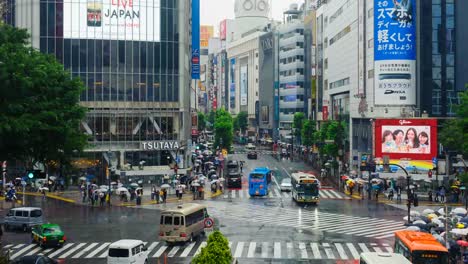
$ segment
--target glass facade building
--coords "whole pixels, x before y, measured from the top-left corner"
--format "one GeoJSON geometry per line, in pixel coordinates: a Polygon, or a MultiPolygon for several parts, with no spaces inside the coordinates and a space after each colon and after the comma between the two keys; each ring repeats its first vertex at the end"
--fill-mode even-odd
{"type": "Polygon", "coordinates": [[[52,0],[7,0],[7,23],[30,30],[32,46],[43,52],[55,56],[74,77],[79,77],[87,88],[81,95],[81,104],[89,109],[86,118],[82,123],[81,129],[90,136],[89,148],[85,151],[98,158],[105,152],[112,151],[121,165],[137,165],[144,161],[145,166],[159,166],[178,161],[181,169],[187,155],[183,150],[190,138],[190,78],[189,73],[191,8],[189,0],[52,0]],[[144,142],[177,142],[181,149],[147,150],[144,142]]]}

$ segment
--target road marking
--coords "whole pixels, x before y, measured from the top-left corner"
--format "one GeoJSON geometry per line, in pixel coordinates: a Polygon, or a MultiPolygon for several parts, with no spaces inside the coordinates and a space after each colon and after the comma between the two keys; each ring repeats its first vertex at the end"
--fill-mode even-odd
{"type": "Polygon", "coordinates": [[[53,250],[53,248],[48,248],[50,249],[47,249],[38,254],[39,255],[43,255],[47,254],[53,250]]]}
{"type": "Polygon", "coordinates": [[[335,243],[335,246],[339,254],[341,259],[348,259],[348,257],[342,245],[340,244],[342,243],[335,243]]]}
{"type": "Polygon", "coordinates": [[[386,246],[385,248],[389,253],[393,253],[393,248],[389,246],[386,246]]]}
{"type": "Polygon", "coordinates": [[[236,194],[235,190],[231,190],[231,198],[236,198],[236,194]]]}
{"type": "Polygon", "coordinates": [[[32,255],[36,253],[42,249],[41,247],[38,247],[30,251],[26,254],[23,256],[27,256],[32,255]]]}
{"type": "Polygon", "coordinates": [[[193,242],[192,243],[191,242],[187,248],[185,248],[185,249],[181,255],[179,256],[182,257],[186,257],[188,256],[195,245],[197,243],[193,242]]]}
{"type": "Polygon", "coordinates": [[[255,251],[256,247],[256,242],[250,242],[250,243],[248,251],[247,258],[254,258],[255,251]]]}
{"type": "Polygon", "coordinates": [[[310,246],[311,244],[312,252],[313,254],[315,259],[321,259],[321,254],[319,250],[318,245],[317,243],[311,243],[310,246]]]}
{"type": "MultiPolygon", "coordinates": [[[[27,251],[37,246],[36,244],[31,244],[27,246],[17,252],[10,257],[11,261],[12,260],[21,255],[27,251]]],[[[22,243],[21,245],[23,245],[22,243]]]]}
{"type": "Polygon", "coordinates": [[[87,244],[88,243],[81,243],[75,246],[75,247],[63,254],[59,257],[57,258],[65,258],[69,256],[75,252],[79,249],[87,244]]]}
{"type": "Polygon", "coordinates": [[[148,246],[147,250],[148,256],[154,248],[160,243],[158,242],[155,242],[151,243],[149,247],[148,246]]]}
{"type": "Polygon", "coordinates": [[[365,253],[370,252],[369,250],[364,243],[358,243],[358,244],[361,249],[361,251],[365,253]]]}
{"type": "Polygon", "coordinates": [[[321,196],[323,198],[329,198],[325,193],[325,191],[321,190],[319,192],[319,196],[321,196]]]}
{"type": "Polygon", "coordinates": [[[264,258],[268,258],[268,242],[263,242],[262,245],[262,252],[261,257],[264,258]]]}
{"type": "Polygon", "coordinates": [[[174,257],[177,252],[180,248],[180,246],[177,246],[173,247],[173,249],[168,253],[168,257],[172,258],[173,257],[174,257]]]}
{"type": "Polygon", "coordinates": [[[348,243],[346,244],[352,255],[354,259],[359,259],[360,257],[360,256],[358,252],[352,243],[348,243]]]}
{"type": "Polygon", "coordinates": [[[378,239],[382,239],[392,237],[394,236],[393,232],[392,234],[388,234],[383,236],[377,237],[375,238],[378,239]]]}
{"type": "Polygon", "coordinates": [[[19,244],[16,246],[12,248],[14,249],[18,249],[24,246],[26,244],[19,244]]]}
{"type": "Polygon", "coordinates": [[[335,257],[331,248],[330,247],[329,243],[325,243],[321,244],[323,245],[325,253],[326,253],[328,259],[335,259],[335,257]]]}
{"type": "Polygon", "coordinates": [[[299,242],[299,248],[301,252],[301,258],[304,259],[308,259],[307,249],[305,243],[301,242],[300,244],[299,242]]]}
{"type": "Polygon", "coordinates": [[[239,242],[237,245],[234,255],[234,258],[240,258],[242,255],[243,250],[244,246],[244,242],[239,242]]]}
{"type": "Polygon", "coordinates": [[[91,258],[93,257],[105,248],[109,246],[112,243],[106,242],[85,257],[86,258],[91,258]]]}
{"type": "Polygon", "coordinates": [[[244,194],[243,191],[244,190],[239,190],[239,198],[242,199],[244,198],[244,195],[242,194],[244,194]]]}
{"type": "Polygon", "coordinates": [[[274,198],[273,193],[274,192],[269,191],[268,195],[269,197],[270,198],[274,198]]]}
{"type": "Polygon", "coordinates": [[[98,257],[101,258],[107,258],[108,256],[108,250],[106,250],[98,257]]]}
{"type": "Polygon", "coordinates": [[[153,255],[153,259],[154,257],[159,258],[161,256],[168,247],[165,245],[164,245],[153,255]]]}
{"type": "Polygon", "coordinates": [[[74,245],[74,243],[68,243],[70,244],[65,244],[62,248],[50,254],[48,257],[53,258],[74,245]]]}
{"type": "Polygon", "coordinates": [[[7,249],[13,246],[13,244],[8,244],[10,245],[7,245],[3,248],[6,249],[7,249]]]}
{"type": "Polygon", "coordinates": [[[292,242],[288,242],[287,245],[287,258],[289,259],[293,259],[294,257],[293,247],[293,243],[292,242]]]}
{"type": "Polygon", "coordinates": [[[86,252],[90,250],[99,244],[97,243],[93,243],[91,244],[83,250],[71,258],[78,258],[84,254],[86,252]]]}
{"type": "Polygon", "coordinates": [[[342,198],[344,197],[340,195],[340,194],[333,190],[329,190],[329,192],[330,192],[336,196],[338,198],[342,198]]]}
{"type": "Polygon", "coordinates": [[[373,248],[375,252],[379,253],[383,253],[383,252],[379,247],[375,246],[373,248]]]}
{"type": "Polygon", "coordinates": [[[277,197],[281,198],[282,197],[281,194],[278,189],[274,189],[275,192],[277,197]]]}
{"type": "Polygon", "coordinates": [[[196,256],[201,250],[201,249],[207,245],[207,242],[203,241],[205,242],[202,242],[196,251],[195,254],[196,256]]]}
{"type": "Polygon", "coordinates": [[[281,258],[281,243],[279,242],[275,242],[274,245],[274,258],[281,258]]]}

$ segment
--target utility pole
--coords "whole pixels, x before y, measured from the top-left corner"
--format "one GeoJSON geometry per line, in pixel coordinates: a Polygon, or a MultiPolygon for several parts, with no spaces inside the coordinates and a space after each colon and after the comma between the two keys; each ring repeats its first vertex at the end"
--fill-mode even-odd
{"type": "Polygon", "coordinates": [[[2,189],[3,193],[5,191],[6,181],[7,165],[7,161],[3,161],[2,166],[2,172],[3,178],[2,185],[2,189]]]}
{"type": "Polygon", "coordinates": [[[291,157],[291,161],[293,161],[294,151],[294,128],[295,127],[291,126],[291,132],[292,142],[291,146],[292,144],[291,157]]]}

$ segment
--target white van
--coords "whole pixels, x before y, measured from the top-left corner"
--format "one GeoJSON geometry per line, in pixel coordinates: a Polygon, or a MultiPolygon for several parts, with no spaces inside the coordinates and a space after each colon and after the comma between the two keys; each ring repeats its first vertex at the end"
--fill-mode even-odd
{"type": "Polygon", "coordinates": [[[136,240],[124,239],[113,243],[109,246],[108,251],[107,264],[148,264],[148,253],[147,249],[144,244],[142,240],[136,240]]]}
{"type": "Polygon", "coordinates": [[[360,258],[360,264],[411,264],[411,262],[402,255],[401,254],[393,253],[382,253],[372,252],[368,252],[366,253],[361,253],[360,258]]]}
{"type": "Polygon", "coordinates": [[[16,228],[20,228],[24,231],[28,230],[34,226],[43,224],[44,222],[42,209],[35,207],[19,207],[10,209],[8,213],[4,219],[4,223],[5,229],[16,228]]]}

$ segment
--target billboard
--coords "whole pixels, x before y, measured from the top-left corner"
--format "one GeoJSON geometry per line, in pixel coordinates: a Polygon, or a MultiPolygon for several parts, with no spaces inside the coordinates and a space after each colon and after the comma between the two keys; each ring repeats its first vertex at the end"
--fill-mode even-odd
{"type": "Polygon", "coordinates": [[[376,105],[416,105],[416,0],[374,0],[374,86],[375,90],[374,97],[376,105]]]}
{"type": "Polygon", "coordinates": [[[230,108],[235,108],[236,91],[235,76],[235,69],[236,59],[234,58],[233,57],[230,61],[229,73],[230,87],[229,85],[230,91],[230,108]]]}
{"type": "Polygon", "coordinates": [[[63,30],[64,38],[71,39],[126,40],[160,42],[160,0],[63,0],[63,30]]]}
{"type": "Polygon", "coordinates": [[[242,65],[240,68],[240,105],[243,106],[247,105],[248,89],[248,66],[246,65],[242,65]]]}
{"type": "Polygon", "coordinates": [[[209,41],[211,37],[212,39],[214,32],[214,28],[213,26],[205,25],[201,25],[200,28],[200,47],[203,48],[207,49],[209,45],[209,41]]]}
{"type": "Polygon", "coordinates": [[[196,80],[200,79],[200,0],[192,0],[192,55],[191,62],[192,66],[191,69],[191,73],[192,79],[196,80]]]}
{"type": "Polygon", "coordinates": [[[378,157],[389,156],[390,159],[401,159],[405,158],[415,160],[432,160],[432,158],[437,156],[437,119],[381,119],[375,121],[375,156],[378,157]]]}
{"type": "Polygon", "coordinates": [[[226,19],[222,21],[221,20],[220,27],[220,33],[219,31],[220,40],[226,40],[227,34],[227,21],[226,19]]]}

